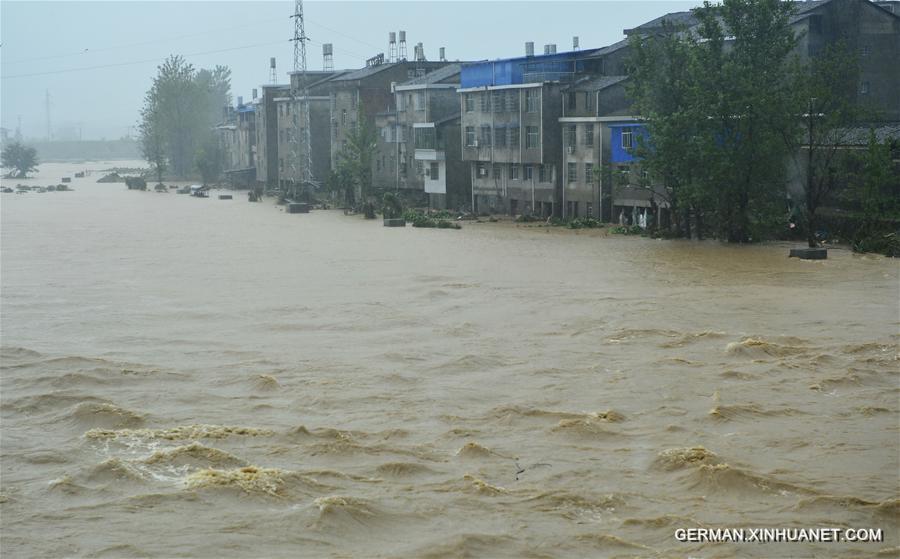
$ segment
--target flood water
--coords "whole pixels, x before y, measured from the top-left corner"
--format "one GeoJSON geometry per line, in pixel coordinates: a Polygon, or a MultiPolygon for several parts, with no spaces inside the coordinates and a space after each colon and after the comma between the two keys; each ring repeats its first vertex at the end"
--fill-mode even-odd
{"type": "MultiPolygon", "coordinates": [[[[826,262],[788,260],[785,245],[748,246],[653,240],[498,223],[466,224],[462,230],[396,229],[331,210],[289,216],[269,202],[250,204],[242,192],[229,201],[127,190],[123,184],[96,184],[97,175],[73,181],[74,192],[2,194],[2,330],[0,542],[3,557],[671,557],[865,557],[898,554],[900,435],[898,264],[893,260],[832,249],[826,262]],[[694,528],[882,528],[883,543],[678,543],[675,529],[694,528]]],[[[63,175],[111,164],[47,165],[28,184],[56,184],[63,175]]]]}

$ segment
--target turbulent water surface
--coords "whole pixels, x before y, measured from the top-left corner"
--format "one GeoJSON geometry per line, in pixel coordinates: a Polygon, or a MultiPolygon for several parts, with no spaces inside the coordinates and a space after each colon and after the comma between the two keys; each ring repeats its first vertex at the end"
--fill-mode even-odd
{"type": "MultiPolygon", "coordinates": [[[[289,216],[270,203],[249,204],[240,193],[231,201],[126,190],[123,184],[95,184],[96,175],[73,181],[74,191],[1,195],[2,208],[2,552],[4,557],[236,556],[241,557],[606,557],[857,556],[898,554],[898,400],[898,267],[896,261],[834,249],[826,262],[788,260],[786,246],[724,246],[713,243],[667,242],[499,224],[468,224],[460,231],[389,228],[332,210],[289,216]],[[701,527],[882,528],[881,543],[755,544],[679,543],[674,530],[701,527]]],[[[88,165],[46,166],[30,184],[52,183],[88,165]]]]}

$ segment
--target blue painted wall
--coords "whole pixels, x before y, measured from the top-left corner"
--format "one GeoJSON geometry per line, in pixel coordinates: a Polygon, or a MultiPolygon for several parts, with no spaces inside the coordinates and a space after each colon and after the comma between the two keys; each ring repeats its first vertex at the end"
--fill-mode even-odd
{"type": "Polygon", "coordinates": [[[521,57],[473,63],[463,65],[461,70],[460,83],[461,88],[519,84],[523,83],[525,73],[530,73],[560,74],[584,71],[586,65],[591,63],[583,59],[594,51],[577,51],[527,57],[521,57]]]}
{"type": "Polygon", "coordinates": [[[644,125],[636,123],[631,123],[627,124],[613,124],[609,126],[611,130],[611,136],[610,140],[611,146],[611,163],[627,163],[641,159],[634,156],[633,151],[637,146],[639,137],[643,138],[646,143],[649,135],[644,125]],[[633,148],[630,150],[622,147],[622,134],[624,130],[632,130],[632,142],[633,148]]]}

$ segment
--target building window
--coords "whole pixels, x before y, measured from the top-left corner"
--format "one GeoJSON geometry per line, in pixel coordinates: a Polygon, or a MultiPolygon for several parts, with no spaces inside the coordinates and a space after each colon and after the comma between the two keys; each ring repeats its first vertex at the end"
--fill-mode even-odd
{"type": "Polygon", "coordinates": [[[584,163],[585,182],[589,184],[593,184],[594,180],[593,171],[593,163],[584,163]]]}
{"type": "Polygon", "coordinates": [[[524,180],[529,181],[533,180],[533,166],[531,165],[527,165],[525,166],[524,167],[524,180]]]}
{"type": "Polygon", "coordinates": [[[430,165],[430,179],[433,180],[439,180],[439,164],[435,162],[431,162],[430,165]]]}
{"type": "Polygon", "coordinates": [[[424,174],[424,165],[423,161],[419,160],[415,160],[415,167],[417,176],[423,176],[424,174]]]}
{"type": "Polygon", "coordinates": [[[480,108],[481,112],[490,112],[491,108],[491,101],[490,92],[484,91],[481,95],[480,100],[481,104],[480,108]]]}
{"type": "Polygon", "coordinates": [[[517,165],[511,164],[509,167],[508,176],[509,180],[518,180],[519,178],[519,166],[517,165]]]}
{"type": "Polygon", "coordinates": [[[517,126],[508,129],[509,137],[509,147],[514,148],[518,148],[520,144],[520,128],[517,126]]]}
{"type": "Polygon", "coordinates": [[[539,147],[539,128],[535,126],[526,126],[526,149],[533,149],[539,147]]]}
{"type": "Polygon", "coordinates": [[[622,128],[621,147],[624,149],[631,149],[633,146],[633,132],[631,128],[622,128]]]}
{"type": "Polygon", "coordinates": [[[341,125],[346,125],[347,114],[347,110],[345,109],[342,110],[341,121],[341,125]]]}
{"type": "Polygon", "coordinates": [[[496,91],[492,93],[493,97],[493,111],[499,113],[504,112],[505,108],[505,92],[501,91],[496,91]]]}
{"type": "Polygon", "coordinates": [[[567,106],[567,110],[571,111],[575,111],[577,108],[577,96],[576,92],[569,92],[568,95],[567,106]]]}
{"type": "Polygon", "coordinates": [[[475,110],[474,94],[470,93],[466,93],[464,96],[465,108],[465,112],[471,112],[475,110]]]}
{"type": "Polygon", "coordinates": [[[467,126],[465,129],[465,145],[469,147],[475,146],[475,128],[472,126],[467,126]]]}
{"type": "Polygon", "coordinates": [[[500,180],[502,176],[502,166],[498,164],[494,164],[492,168],[492,178],[500,180]]]}
{"type": "Polygon", "coordinates": [[[530,89],[526,91],[526,111],[530,113],[538,112],[540,103],[540,91],[536,89],[530,89]]]}
{"type": "Polygon", "coordinates": [[[508,111],[513,112],[517,112],[519,109],[519,95],[518,91],[513,90],[506,92],[506,107],[508,111]]]}
{"type": "Polygon", "coordinates": [[[488,174],[486,164],[483,162],[476,162],[476,171],[477,177],[482,178],[486,178],[488,174]]]}
{"type": "Polygon", "coordinates": [[[594,128],[592,124],[585,125],[584,133],[583,142],[584,140],[584,145],[589,147],[593,146],[593,142],[594,128]]]}
{"type": "Polygon", "coordinates": [[[592,218],[593,216],[593,206],[592,202],[586,202],[586,217],[592,218]]]}
{"type": "Polygon", "coordinates": [[[481,125],[481,134],[480,147],[487,147],[491,146],[491,127],[487,125],[481,125]]]}
{"type": "Polygon", "coordinates": [[[426,107],[426,103],[425,92],[416,92],[414,99],[414,109],[417,111],[424,111],[426,107]]]}
{"type": "Polygon", "coordinates": [[[577,164],[573,162],[567,164],[567,183],[571,184],[576,182],[578,177],[577,176],[577,164]]]}
{"type": "Polygon", "coordinates": [[[495,130],[494,138],[495,140],[495,146],[499,148],[505,148],[507,144],[507,130],[503,128],[499,128],[495,130]]]}
{"type": "Polygon", "coordinates": [[[547,182],[546,171],[546,167],[543,165],[539,165],[539,177],[538,181],[542,183],[547,182]]]}
{"type": "Polygon", "coordinates": [[[406,104],[405,101],[405,97],[402,93],[396,95],[396,99],[397,109],[399,111],[405,111],[406,104]]]}
{"type": "Polygon", "coordinates": [[[577,125],[569,125],[567,132],[567,145],[571,147],[576,146],[577,136],[576,137],[577,125]]]}
{"type": "Polygon", "coordinates": [[[865,57],[870,55],[871,51],[869,45],[865,45],[861,47],[860,52],[861,56],[865,57]]]}
{"type": "Polygon", "coordinates": [[[860,85],[860,94],[869,94],[870,90],[869,83],[868,81],[862,81],[860,85]]]}
{"type": "Polygon", "coordinates": [[[357,108],[358,98],[358,92],[352,92],[351,95],[351,108],[355,109],[357,108]]]}
{"type": "Polygon", "coordinates": [[[594,98],[593,93],[588,91],[584,93],[584,108],[589,111],[593,109],[593,104],[594,98]]]}

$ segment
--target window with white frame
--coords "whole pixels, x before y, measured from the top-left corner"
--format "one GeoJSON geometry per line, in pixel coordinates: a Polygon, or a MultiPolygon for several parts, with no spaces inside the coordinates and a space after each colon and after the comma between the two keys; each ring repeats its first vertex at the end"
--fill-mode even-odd
{"type": "Polygon", "coordinates": [[[433,180],[439,180],[439,164],[436,162],[431,162],[430,165],[430,179],[433,180]]]}
{"type": "Polygon", "coordinates": [[[539,128],[536,126],[526,126],[526,149],[533,149],[539,147],[539,128]]]}
{"type": "Polygon", "coordinates": [[[594,128],[593,124],[587,124],[584,129],[583,142],[585,146],[591,147],[593,146],[594,128]]]}
{"type": "Polygon", "coordinates": [[[624,149],[631,149],[633,146],[633,133],[632,128],[623,128],[621,135],[621,147],[624,149]]]}
{"type": "Polygon", "coordinates": [[[577,180],[577,164],[573,162],[569,162],[571,163],[567,163],[567,183],[575,183],[577,180]]]}
{"type": "Polygon", "coordinates": [[[465,112],[473,112],[475,109],[475,102],[473,93],[464,93],[465,112]]]}
{"type": "Polygon", "coordinates": [[[472,148],[475,144],[475,128],[472,126],[467,126],[465,129],[465,145],[472,148]]]}
{"type": "Polygon", "coordinates": [[[584,163],[585,183],[592,184],[594,181],[594,167],[593,163],[584,163]]]}
{"type": "Polygon", "coordinates": [[[526,91],[526,112],[532,113],[534,112],[538,112],[540,104],[540,91],[536,89],[530,89],[526,91]]]}
{"type": "Polygon", "coordinates": [[[508,128],[509,147],[514,148],[518,148],[520,144],[520,128],[517,126],[508,128]]]}

